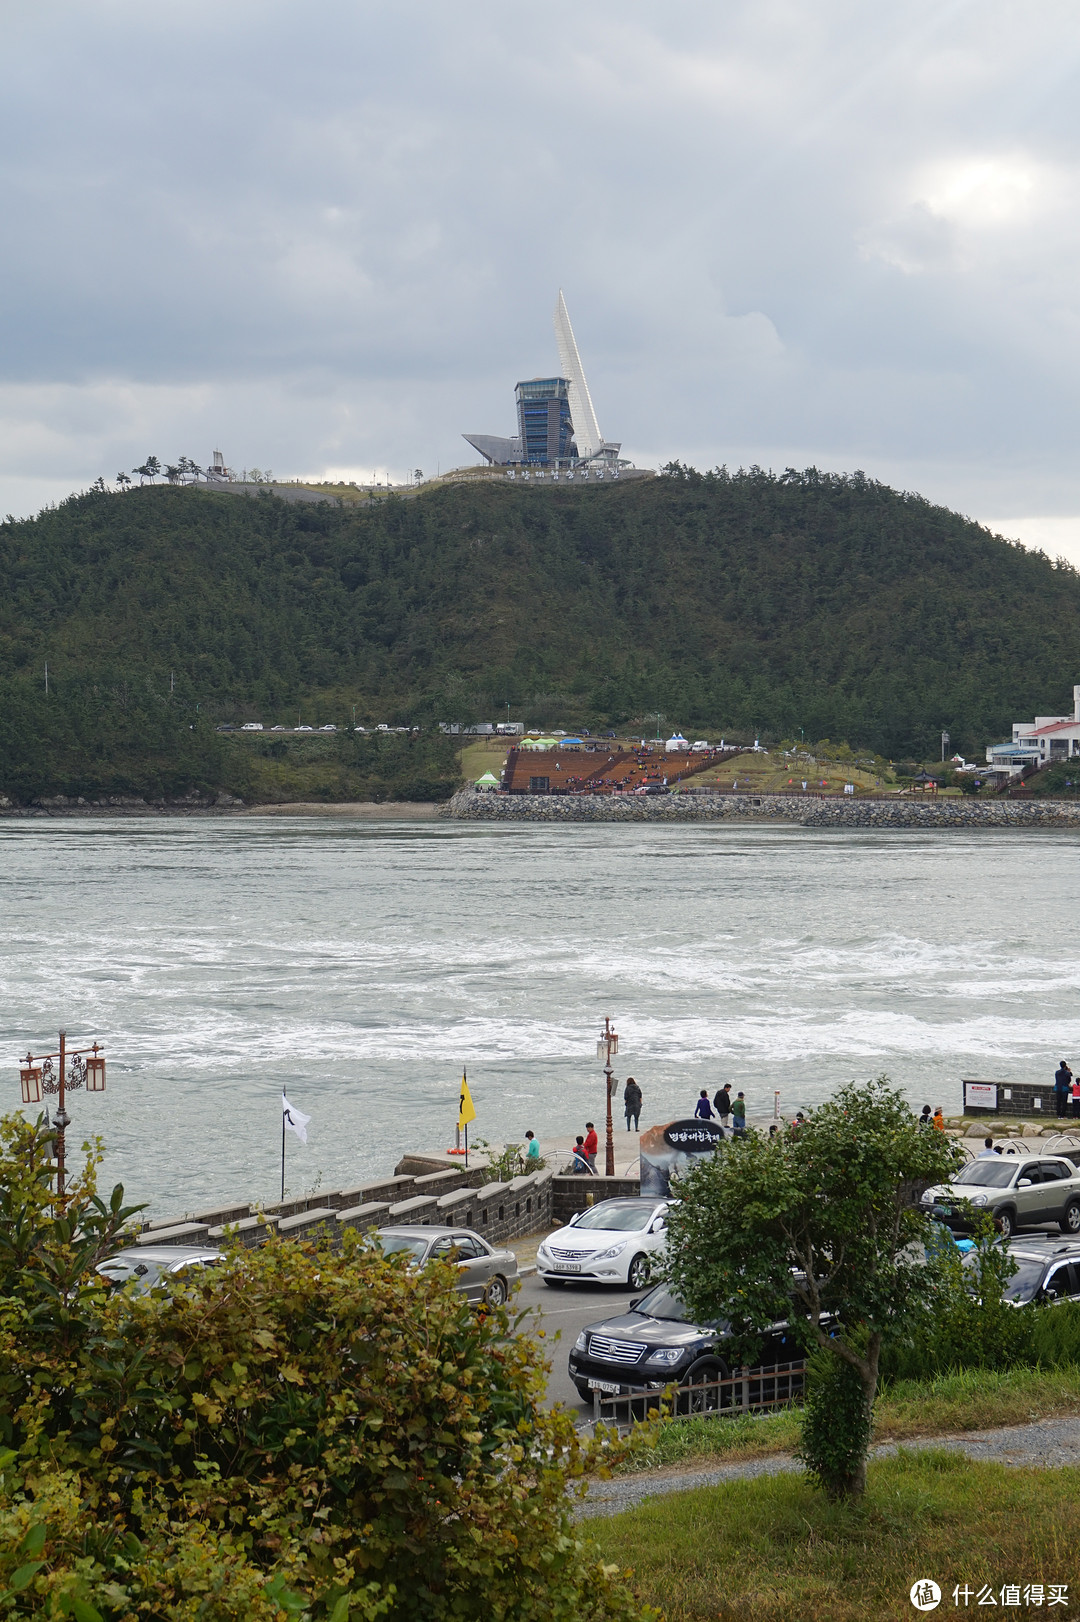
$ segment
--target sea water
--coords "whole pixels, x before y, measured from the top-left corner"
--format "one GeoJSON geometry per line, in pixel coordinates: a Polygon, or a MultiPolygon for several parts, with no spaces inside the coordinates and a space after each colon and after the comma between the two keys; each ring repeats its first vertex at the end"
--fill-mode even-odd
{"type": "Polygon", "coordinates": [[[307,1145],[288,1138],[286,1182],[291,1193],[353,1185],[389,1171],[403,1151],[451,1146],[463,1067],[477,1108],[472,1135],[499,1147],[533,1129],[545,1150],[562,1153],[590,1118],[601,1125],[605,1089],[595,1043],[606,1014],[621,1035],[616,1076],[635,1075],[644,1095],[642,1126],[690,1114],[701,1087],[744,1089],[752,1118],[818,1103],[843,1082],[887,1073],[913,1103],[961,1110],[961,1077],[1050,1081],[1060,1056],[1080,1060],[1080,861],[1074,836],[1048,832],[820,831],[774,825],[479,825],[448,822],[244,817],[232,819],[0,821],[0,1108],[18,1107],[20,1055],[54,1048],[61,1024],[73,1046],[96,1039],[108,1049],[107,1093],[71,1095],[69,1146],[96,1132],[108,1148],[104,1176],[161,1215],[278,1194],[282,1089],[311,1119],[307,1145]]]}

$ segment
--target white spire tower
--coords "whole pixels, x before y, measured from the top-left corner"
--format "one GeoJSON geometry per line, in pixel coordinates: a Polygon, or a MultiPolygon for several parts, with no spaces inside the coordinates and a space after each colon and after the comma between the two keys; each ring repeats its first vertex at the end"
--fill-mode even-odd
{"type": "Polygon", "coordinates": [[[561,370],[568,383],[568,399],[578,457],[586,461],[596,456],[604,447],[563,294],[560,288],[554,314],[554,326],[561,370]]]}

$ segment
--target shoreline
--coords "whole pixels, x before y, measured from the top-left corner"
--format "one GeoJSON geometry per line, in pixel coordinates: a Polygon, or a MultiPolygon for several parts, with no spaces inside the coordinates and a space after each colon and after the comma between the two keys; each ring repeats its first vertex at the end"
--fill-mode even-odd
{"type": "Polygon", "coordinates": [[[269,816],[274,817],[339,817],[376,820],[430,820],[441,812],[440,802],[296,802],[248,806],[238,801],[228,804],[209,804],[159,803],[118,799],[118,803],[14,806],[0,807],[0,819],[17,820],[111,818],[185,818],[189,819],[269,816]]]}
{"type": "Polygon", "coordinates": [[[24,806],[0,805],[0,820],[271,818],[313,818],[376,821],[431,821],[521,823],[652,823],[684,825],[688,823],[783,824],[811,829],[933,830],[942,828],[1080,831],[1080,803],[1056,800],[1002,801],[949,800],[930,802],[896,799],[850,800],[758,794],[676,794],[653,797],[574,795],[544,796],[487,794],[463,787],[447,802],[368,801],[296,802],[249,805],[225,793],[213,802],[154,802],[119,795],[98,803],[50,803],[24,806]]]}

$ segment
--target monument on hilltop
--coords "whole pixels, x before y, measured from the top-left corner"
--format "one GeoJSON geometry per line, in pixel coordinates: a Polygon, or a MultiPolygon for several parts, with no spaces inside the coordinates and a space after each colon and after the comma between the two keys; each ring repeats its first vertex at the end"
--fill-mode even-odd
{"type": "Polygon", "coordinates": [[[526,470],[531,468],[572,469],[578,467],[613,471],[619,467],[620,443],[605,441],[602,437],[562,291],[560,289],[554,313],[555,334],[561,375],[520,381],[514,388],[519,431],[512,437],[477,434],[462,435],[491,465],[526,470]]]}

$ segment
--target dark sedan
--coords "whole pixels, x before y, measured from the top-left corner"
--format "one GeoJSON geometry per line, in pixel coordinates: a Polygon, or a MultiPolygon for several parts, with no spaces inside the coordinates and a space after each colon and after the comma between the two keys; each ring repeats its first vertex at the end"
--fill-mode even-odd
{"type": "MultiPolygon", "coordinates": [[[[581,1332],[569,1356],[569,1375],[580,1395],[586,1400],[595,1392],[626,1396],[661,1390],[673,1381],[683,1385],[707,1385],[730,1378],[735,1360],[730,1350],[730,1327],[722,1322],[699,1324],[688,1318],[685,1306],[670,1285],[660,1284],[632,1304],[630,1310],[587,1327],[581,1332]]],[[[801,1360],[803,1353],[787,1322],[771,1325],[760,1337],[759,1365],[765,1368],[801,1360]]],[[[727,1394],[715,1391],[704,1393],[703,1407],[727,1406],[727,1394]]],[[[801,1376],[792,1376],[791,1391],[801,1389],[801,1376]]],[[[752,1389],[749,1400],[757,1400],[752,1389]]]]}

